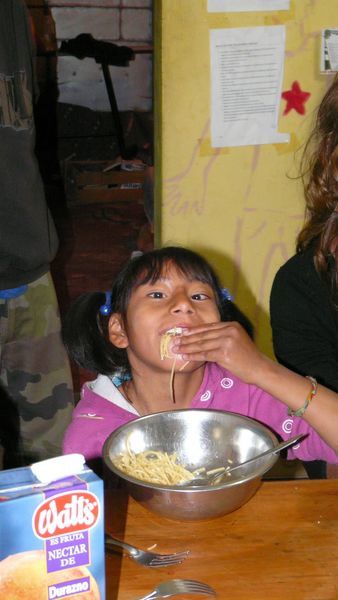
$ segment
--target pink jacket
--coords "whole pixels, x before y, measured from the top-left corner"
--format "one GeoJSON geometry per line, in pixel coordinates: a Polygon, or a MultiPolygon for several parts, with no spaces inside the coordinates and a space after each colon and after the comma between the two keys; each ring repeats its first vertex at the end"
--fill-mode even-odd
{"type": "MultiPolygon", "coordinates": [[[[201,386],[191,403],[190,408],[197,409],[201,408],[228,411],[250,417],[266,425],[285,440],[298,434],[308,434],[306,438],[288,451],[288,458],[308,461],[320,459],[332,463],[338,463],[337,455],[304,420],[298,417],[290,417],[287,413],[287,407],[281,402],[255,386],[244,383],[229,372],[213,363],[207,363],[201,386]]],[[[84,384],[82,391],[82,396],[73,413],[72,421],[65,434],[63,448],[64,454],[76,452],[83,454],[88,459],[101,457],[103,444],[110,433],[118,427],[138,417],[127,404],[125,407],[115,405],[116,401],[124,403],[123,398],[117,388],[106,378],[110,387],[110,398],[98,394],[95,390],[97,381],[104,376],[99,376],[98,380],[84,384]]]]}

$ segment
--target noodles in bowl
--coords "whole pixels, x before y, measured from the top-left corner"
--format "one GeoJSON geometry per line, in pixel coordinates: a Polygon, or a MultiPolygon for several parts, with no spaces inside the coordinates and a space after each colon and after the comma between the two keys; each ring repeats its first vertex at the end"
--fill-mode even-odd
{"type": "Polygon", "coordinates": [[[202,469],[211,470],[223,465],[239,463],[277,445],[277,438],[269,429],[252,419],[243,416],[210,409],[183,409],[156,413],[135,419],[115,430],[106,440],[103,451],[103,458],[108,468],[123,481],[129,494],[146,508],[169,519],[186,521],[207,519],[226,514],[244,504],[258,489],[262,475],[275,464],[278,455],[271,455],[249,464],[215,485],[189,486],[169,482],[181,478],[183,469],[183,479],[193,478],[196,472],[200,473],[202,469]],[[156,483],[154,474],[155,466],[160,472],[160,482],[156,483]],[[165,483],[162,477],[168,465],[168,471],[165,475],[165,483]]]}
{"type": "Polygon", "coordinates": [[[115,465],[119,470],[133,477],[149,483],[164,485],[177,485],[185,481],[194,479],[194,473],[186,469],[180,462],[176,453],[171,454],[161,451],[154,451],[150,450],[138,453],[136,453],[129,450],[113,461],[115,465]]]}

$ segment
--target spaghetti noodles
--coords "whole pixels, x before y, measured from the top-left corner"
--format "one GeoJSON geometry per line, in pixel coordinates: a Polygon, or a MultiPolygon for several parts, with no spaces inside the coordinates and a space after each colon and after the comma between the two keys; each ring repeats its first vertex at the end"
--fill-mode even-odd
{"type": "MultiPolygon", "coordinates": [[[[170,351],[170,345],[172,338],[178,335],[181,335],[183,330],[181,327],[175,327],[162,334],[160,344],[160,356],[162,361],[166,358],[173,358],[172,369],[171,368],[170,381],[169,386],[172,403],[175,403],[174,384],[174,379],[177,356],[176,354],[173,356],[170,351]]],[[[179,368],[179,371],[182,371],[189,362],[189,360],[179,368]]]]}
{"type": "Polygon", "coordinates": [[[166,485],[175,485],[187,481],[193,480],[195,473],[188,470],[180,463],[176,453],[168,454],[167,452],[150,450],[137,453],[132,452],[129,448],[126,452],[122,453],[119,458],[114,460],[115,466],[122,471],[133,477],[150,483],[166,485]]]}
{"type": "Polygon", "coordinates": [[[166,358],[173,358],[173,356],[170,351],[170,343],[174,336],[181,335],[182,331],[183,331],[181,327],[175,327],[171,329],[162,334],[160,342],[160,352],[161,360],[164,360],[166,358]]]}

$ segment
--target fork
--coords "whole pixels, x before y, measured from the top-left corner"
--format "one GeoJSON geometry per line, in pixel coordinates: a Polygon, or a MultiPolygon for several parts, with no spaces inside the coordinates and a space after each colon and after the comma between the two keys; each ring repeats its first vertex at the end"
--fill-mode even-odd
{"type": "Polygon", "coordinates": [[[301,438],[305,437],[303,433],[278,444],[271,448],[234,466],[225,466],[213,469],[205,472],[197,469],[193,478],[188,480],[182,481],[179,485],[195,486],[212,485],[220,483],[224,476],[228,476],[234,471],[241,468],[246,465],[271,454],[276,454],[280,452],[284,449],[298,442],[301,438]]]}
{"type": "Polygon", "coordinates": [[[206,584],[195,580],[181,579],[173,579],[161,583],[151,592],[137,600],[152,600],[156,598],[168,598],[172,596],[183,594],[195,594],[211,596],[216,596],[215,590],[206,584]]]}
{"type": "Polygon", "coordinates": [[[112,546],[122,548],[136,561],[144,566],[153,567],[165,567],[181,563],[188,555],[190,551],[185,551],[168,554],[162,554],[141,550],[127,543],[114,538],[109,534],[105,533],[105,547],[110,550],[112,546]]]}

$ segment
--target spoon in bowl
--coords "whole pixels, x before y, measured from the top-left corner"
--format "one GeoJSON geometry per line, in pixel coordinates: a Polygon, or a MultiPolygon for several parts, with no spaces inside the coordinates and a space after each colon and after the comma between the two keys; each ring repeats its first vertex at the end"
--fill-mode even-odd
{"type": "Polygon", "coordinates": [[[288,447],[297,443],[300,439],[304,437],[303,433],[280,443],[277,445],[255,456],[248,459],[241,463],[234,466],[225,466],[206,471],[203,474],[203,469],[197,469],[194,474],[193,479],[183,481],[178,485],[187,486],[201,486],[218,484],[224,476],[228,477],[233,471],[262,458],[269,455],[276,454],[288,447]]]}

